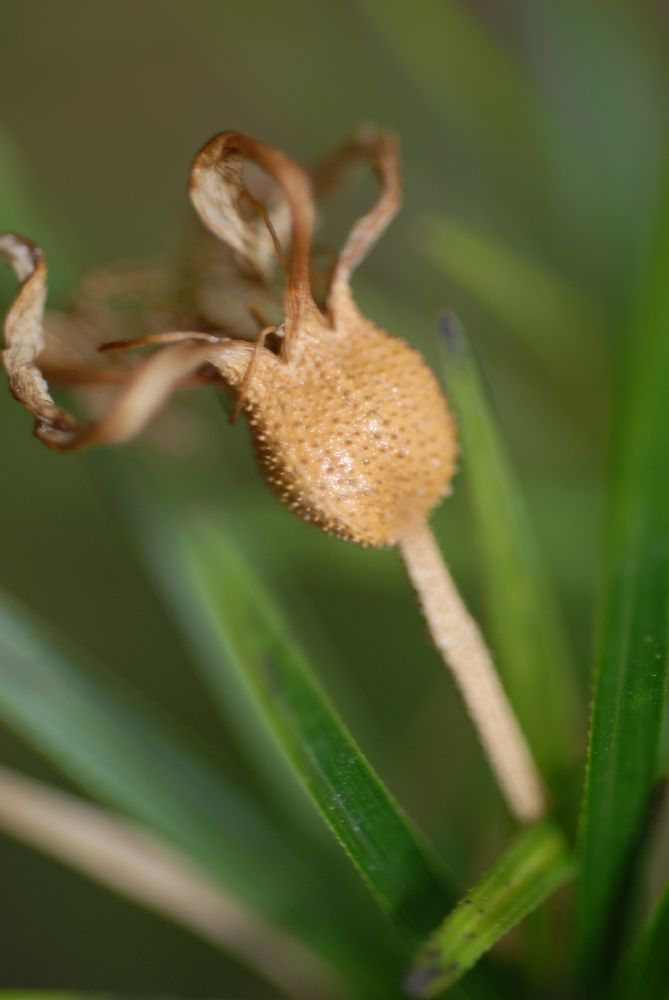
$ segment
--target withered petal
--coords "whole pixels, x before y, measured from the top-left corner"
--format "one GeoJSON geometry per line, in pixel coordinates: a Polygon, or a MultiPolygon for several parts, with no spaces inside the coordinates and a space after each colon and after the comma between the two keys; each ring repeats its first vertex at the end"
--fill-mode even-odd
{"type": "Polygon", "coordinates": [[[337,311],[352,307],[349,285],[351,274],[378,240],[399,210],[402,197],[398,140],[393,132],[365,125],[357,131],[343,146],[314,170],[314,189],[319,200],[325,198],[342,180],[356,161],[362,160],[370,163],[381,187],[379,198],[370,211],[356,221],[334,265],[327,297],[327,311],[337,325],[337,311]]]}
{"type": "Polygon", "coordinates": [[[197,156],[192,168],[190,192],[193,203],[204,224],[235,253],[238,263],[252,276],[268,281],[274,270],[277,258],[275,243],[264,216],[256,214],[250,218],[245,218],[240,211],[240,200],[247,192],[244,184],[243,173],[244,156],[238,151],[221,147],[221,154],[218,158],[211,155],[210,144],[197,156]]]}
{"type": "Polygon", "coordinates": [[[3,364],[8,375],[11,392],[36,418],[37,426],[46,426],[66,430],[72,426],[71,418],[55,404],[50,395],[46,381],[36,363],[37,358],[44,348],[43,316],[46,297],[46,267],[42,250],[30,240],[13,234],[1,234],[0,239],[0,253],[15,271],[20,283],[19,291],[6,316],[4,330],[3,364]]]}
{"type": "Polygon", "coordinates": [[[291,245],[286,286],[284,296],[285,334],[281,355],[288,358],[291,343],[304,322],[320,315],[311,292],[309,269],[312,233],[314,221],[314,206],[309,177],[302,167],[279,150],[236,132],[223,132],[211,139],[197,155],[191,169],[190,196],[197,211],[205,225],[245,260],[252,264],[255,255],[265,256],[270,246],[274,252],[273,237],[265,225],[262,239],[258,220],[251,224],[240,214],[239,199],[243,191],[242,166],[245,159],[254,162],[274,178],[285,196],[291,219],[291,245]]]}
{"type": "Polygon", "coordinates": [[[43,318],[46,295],[46,267],[42,250],[26,238],[13,234],[0,234],[0,253],[14,269],[20,281],[20,288],[5,320],[5,345],[2,357],[13,395],[35,418],[35,435],[50,447],[59,450],[70,450],[101,443],[119,443],[136,435],[156,413],[176,387],[205,364],[216,364],[226,347],[226,343],[201,345],[192,342],[162,349],[141,363],[127,378],[126,384],[106,415],[98,423],[81,423],[54,402],[38,361],[44,346],[43,318]]]}
{"type": "Polygon", "coordinates": [[[176,261],[162,260],[158,261],[129,261],[94,269],[86,274],[77,287],[72,298],[71,313],[87,323],[97,334],[97,343],[173,329],[188,329],[192,326],[194,317],[189,295],[176,261]]]}

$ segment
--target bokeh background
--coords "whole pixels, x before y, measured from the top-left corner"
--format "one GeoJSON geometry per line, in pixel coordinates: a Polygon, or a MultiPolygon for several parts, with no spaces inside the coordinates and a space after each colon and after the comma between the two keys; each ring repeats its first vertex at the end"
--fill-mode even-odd
{"type": "MultiPolygon", "coordinates": [[[[55,304],[64,304],[77,278],[94,264],[159,255],[179,248],[192,218],[185,187],[194,152],[216,131],[236,128],[276,145],[306,162],[314,162],[365,120],[396,129],[404,149],[405,203],[402,213],[355,279],[356,295],[369,315],[438,360],[437,316],[447,305],[461,315],[476,351],[566,616],[580,685],[587,691],[611,394],[612,364],[663,179],[669,116],[669,10],[661,0],[459,0],[226,0],[37,0],[2,6],[0,38],[0,228],[22,230],[46,248],[55,304]]],[[[450,683],[427,641],[398,560],[391,552],[364,552],[316,533],[279,508],[256,475],[244,426],[230,427],[212,392],[201,392],[180,405],[165,455],[189,489],[221,505],[248,553],[270,578],[343,716],[394,793],[468,880],[493,858],[508,831],[507,820],[450,683]]],[[[253,776],[218,720],[185,650],[130,544],[108,478],[108,455],[52,455],[31,437],[29,417],[3,392],[0,399],[0,584],[110,671],[126,679],[192,733],[218,765],[259,795],[253,776]]],[[[156,917],[148,916],[26,849],[0,837],[0,985],[89,988],[262,998],[272,993],[241,967],[156,917]]],[[[481,608],[477,547],[463,488],[434,518],[444,551],[473,609],[481,608]]],[[[59,784],[62,777],[0,729],[2,760],[59,784]]],[[[343,198],[328,236],[334,245],[374,188],[361,178],[359,192],[343,198]]],[[[13,279],[2,273],[0,298],[9,302],[13,279]]],[[[138,460],[149,442],[127,449],[138,460]]]]}

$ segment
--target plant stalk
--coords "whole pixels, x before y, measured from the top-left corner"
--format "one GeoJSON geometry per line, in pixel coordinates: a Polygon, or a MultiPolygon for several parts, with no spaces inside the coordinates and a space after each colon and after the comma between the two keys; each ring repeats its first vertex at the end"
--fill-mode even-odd
{"type": "Polygon", "coordinates": [[[491,767],[510,810],[521,823],[533,823],[546,812],[546,801],[540,776],[528,745],[498,677],[491,655],[476,623],[465,607],[447,567],[428,522],[423,518],[416,518],[408,523],[399,540],[399,547],[411,581],[419,599],[430,633],[445,663],[450,670],[461,693],[491,767]]]}

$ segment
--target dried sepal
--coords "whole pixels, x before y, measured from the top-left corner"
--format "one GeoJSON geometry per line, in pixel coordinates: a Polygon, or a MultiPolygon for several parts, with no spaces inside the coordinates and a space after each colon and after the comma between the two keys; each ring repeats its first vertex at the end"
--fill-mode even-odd
{"type": "Polygon", "coordinates": [[[127,380],[128,371],[139,359],[126,358],[121,365],[112,364],[98,351],[98,346],[105,338],[100,338],[98,329],[82,318],[71,313],[51,310],[43,318],[43,332],[44,346],[36,359],[38,368],[50,385],[78,386],[121,383],[127,380]]]}
{"type": "Polygon", "coordinates": [[[273,210],[264,208],[260,199],[252,195],[245,184],[243,173],[244,160],[247,155],[236,141],[237,133],[226,133],[216,137],[198,154],[191,171],[191,197],[204,224],[235,253],[237,266],[260,279],[269,280],[273,273],[277,256],[282,256],[280,238],[272,217],[279,210],[276,198],[273,210]]]}
{"type": "Polygon", "coordinates": [[[49,310],[43,317],[43,348],[37,359],[38,367],[49,383],[77,386],[123,383],[141,360],[140,353],[132,352],[111,357],[100,350],[109,341],[128,340],[167,330],[200,329],[200,323],[174,265],[168,262],[129,262],[95,269],[87,273],[75,290],[68,311],[49,310]]]}
{"type": "Polygon", "coordinates": [[[73,426],[73,419],[54,403],[47,384],[36,362],[44,347],[44,333],[42,320],[46,298],[46,267],[42,250],[31,241],[11,234],[2,234],[0,238],[0,252],[14,270],[20,282],[20,289],[6,316],[4,328],[4,347],[2,357],[12,394],[36,418],[36,431],[45,430],[66,434],[73,426]]]}
{"type": "Polygon", "coordinates": [[[34,417],[36,436],[50,447],[59,450],[72,450],[95,444],[123,442],[135,436],[148,422],[177,387],[205,365],[215,366],[232,379],[241,378],[245,367],[239,356],[226,350],[229,343],[217,340],[204,346],[192,342],[203,336],[198,332],[177,334],[178,339],[185,342],[153,354],[124,376],[122,390],[106,415],[98,422],[89,424],[81,423],[54,402],[38,361],[44,350],[44,308],[46,297],[46,268],[42,251],[29,240],[12,234],[2,234],[0,238],[0,252],[14,269],[20,281],[20,290],[5,320],[5,346],[3,360],[12,393],[34,417]]]}
{"type": "MultiPolygon", "coordinates": [[[[243,191],[242,168],[245,158],[256,163],[277,182],[285,198],[291,221],[291,243],[284,300],[284,337],[282,350],[286,359],[301,327],[320,315],[311,294],[310,273],[311,243],[315,212],[310,182],[307,173],[296,162],[274,148],[236,132],[223,132],[211,139],[197,155],[191,170],[190,193],[191,199],[205,226],[249,262],[258,251],[260,231],[257,220],[253,226],[242,217],[239,202],[243,191]]],[[[271,233],[265,225],[264,247],[274,244],[271,233]]]]}
{"type": "Polygon", "coordinates": [[[370,211],[356,221],[334,263],[327,298],[327,311],[336,320],[338,310],[349,308],[351,302],[350,285],[351,275],[383,233],[397,213],[401,204],[402,191],[399,167],[399,152],[397,139],[394,133],[371,126],[363,126],[343,146],[317,168],[314,174],[314,185],[317,198],[322,200],[337,186],[356,162],[361,160],[370,164],[378,180],[380,188],[379,198],[370,211]]]}
{"type": "Polygon", "coordinates": [[[180,276],[176,264],[169,261],[130,261],[94,269],[87,273],[77,286],[71,300],[70,312],[90,324],[97,332],[99,342],[123,339],[174,329],[188,329],[194,320],[189,290],[180,276]]]}

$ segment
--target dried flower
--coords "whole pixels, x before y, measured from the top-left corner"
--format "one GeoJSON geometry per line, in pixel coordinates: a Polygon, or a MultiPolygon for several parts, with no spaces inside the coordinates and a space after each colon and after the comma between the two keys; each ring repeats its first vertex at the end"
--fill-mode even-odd
{"type": "Polygon", "coordinates": [[[395,545],[407,517],[427,514],[447,492],[454,469],[456,447],[453,424],[434,376],[415,350],[375,326],[359,312],[350,293],[349,276],[394,215],[400,198],[396,143],[389,133],[362,131],[323,172],[322,187],[354,156],[370,158],[383,186],[377,206],[356,224],[335,264],[322,311],[311,292],[310,263],[314,207],[310,182],[304,170],[280,152],[236,133],[223,133],[209,142],[197,156],[191,172],[190,196],[204,224],[233,251],[239,274],[248,287],[238,301],[248,310],[249,292],[267,289],[282,251],[274,222],[264,213],[245,218],[244,158],[254,160],[277,180],[293,228],[281,321],[262,330],[256,342],[204,330],[153,335],[153,342],[181,341],[159,351],[139,369],[106,419],[94,427],[81,428],[52,403],[38,367],[45,288],[45,266],[39,249],[12,236],[1,237],[0,244],[24,284],[7,321],[5,363],[14,395],[37,417],[37,436],[53,448],[75,448],[94,443],[123,440],[138,432],[177,384],[195,372],[213,368],[221,381],[238,395],[238,409],[246,410],[263,472],[279,498],[301,517],[336,535],[367,545],[395,545]]]}
{"type": "MultiPolygon", "coordinates": [[[[53,319],[45,328],[46,269],[41,251],[29,241],[12,235],[0,236],[0,248],[21,279],[21,289],[6,318],[4,361],[13,394],[36,418],[36,435],[53,449],[68,449],[126,440],[140,431],[175,389],[189,379],[217,380],[236,394],[236,412],[246,411],[264,475],[281,500],[300,517],[339,537],[372,546],[399,545],[437,645],[453,670],[510,806],[523,821],[535,818],[544,808],[539,779],[478,630],[459,599],[427,526],[428,513],[449,492],[457,451],[454,424],[434,375],[414,348],[377,327],[360,313],[350,291],[350,276],[395,215],[401,198],[396,139],[388,132],[364,128],[323,167],[313,185],[303,168],[274,148],[235,132],[220,133],[198,153],[191,170],[190,196],[202,221],[226,249],[223,255],[204,254],[207,265],[196,278],[193,300],[186,309],[148,310],[145,335],[132,341],[113,332],[106,350],[151,344],[160,348],[139,365],[110,366],[82,353],[63,362],[62,336],[54,357],[53,319]],[[374,207],[355,224],[335,262],[320,306],[312,291],[311,261],[315,206],[312,190],[326,191],[351,161],[369,160],[380,182],[381,193],[374,207]],[[82,426],[52,401],[44,375],[50,367],[71,382],[84,372],[90,381],[118,379],[124,383],[116,402],[100,422],[82,426]],[[261,168],[277,185],[263,204],[247,190],[243,168],[247,159],[261,168]],[[272,305],[277,264],[286,268],[282,316],[274,323],[262,319],[272,305]],[[244,337],[251,316],[263,325],[254,343],[244,337]],[[176,321],[172,329],[160,330],[161,322],[176,321]],[[282,249],[289,228],[290,251],[282,249]]],[[[92,297],[73,318],[76,331],[96,328],[96,338],[114,329],[92,297]]],[[[138,272],[134,280],[151,283],[151,272],[138,272]]]]}

